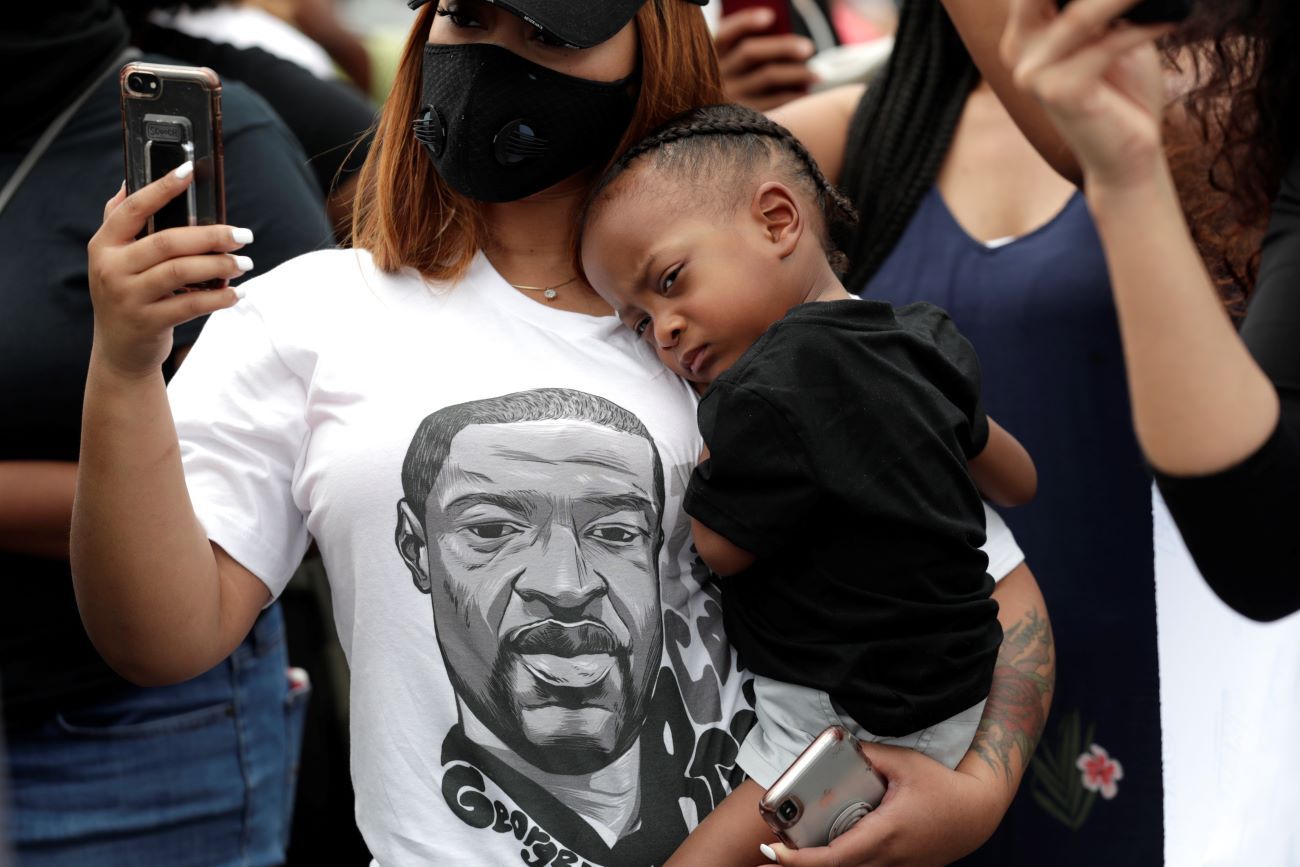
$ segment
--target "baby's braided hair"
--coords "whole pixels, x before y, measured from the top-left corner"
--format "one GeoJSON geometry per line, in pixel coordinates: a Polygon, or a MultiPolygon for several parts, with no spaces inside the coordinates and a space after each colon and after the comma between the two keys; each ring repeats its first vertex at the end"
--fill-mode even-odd
{"type": "Polygon", "coordinates": [[[585,225],[587,215],[602,193],[639,158],[653,153],[658,164],[710,177],[728,177],[727,170],[740,171],[751,169],[762,160],[768,165],[774,157],[783,160],[797,180],[809,188],[823,217],[825,229],[822,234],[828,257],[838,273],[848,263],[843,254],[829,247],[829,227],[839,224],[853,225],[858,217],[850,200],[829,182],[805,147],[789,130],[759,113],[737,105],[714,105],[692,109],[673,118],[619,156],[594,187],[581,223],[585,225]]]}

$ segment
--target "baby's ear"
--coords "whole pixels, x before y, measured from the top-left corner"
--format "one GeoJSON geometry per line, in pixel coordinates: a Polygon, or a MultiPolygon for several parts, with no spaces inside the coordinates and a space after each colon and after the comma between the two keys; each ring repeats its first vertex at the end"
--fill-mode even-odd
{"type": "Polygon", "coordinates": [[[751,207],[752,215],[759,223],[766,237],[776,247],[775,251],[782,260],[794,252],[804,227],[801,211],[796,197],[788,187],[778,182],[770,181],[762,184],[755,192],[751,207]]]}

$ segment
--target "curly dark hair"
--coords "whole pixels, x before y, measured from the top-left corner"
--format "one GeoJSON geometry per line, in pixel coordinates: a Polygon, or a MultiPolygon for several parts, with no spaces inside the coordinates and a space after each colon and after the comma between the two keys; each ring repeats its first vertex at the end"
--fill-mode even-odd
{"type": "Polygon", "coordinates": [[[1300,4],[1293,0],[1229,0],[1225,2],[1201,2],[1185,25],[1165,42],[1166,58],[1198,82],[1185,100],[1190,138],[1170,137],[1171,161],[1193,235],[1233,313],[1241,314],[1257,277],[1260,243],[1283,176],[1300,147],[1300,47],[1300,4]]]}

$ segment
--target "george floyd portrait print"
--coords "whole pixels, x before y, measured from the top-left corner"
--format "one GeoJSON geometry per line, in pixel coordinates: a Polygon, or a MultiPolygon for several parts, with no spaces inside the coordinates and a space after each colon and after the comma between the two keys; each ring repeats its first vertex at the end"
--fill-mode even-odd
{"type": "Polygon", "coordinates": [[[430,601],[437,640],[460,718],[442,743],[443,793],[448,807],[468,824],[519,836],[525,863],[602,863],[665,857],[660,841],[675,840],[741,779],[739,768],[725,762],[754,721],[750,709],[700,729],[686,714],[681,687],[701,689],[702,678],[682,669],[674,648],[684,639],[719,637],[714,678],[737,677],[718,624],[688,620],[661,600],[660,563],[666,547],[680,549],[688,540],[664,540],[662,523],[666,473],[652,437],[637,416],[605,398],[570,389],[539,389],[448,406],[423,419],[408,448],[402,471],[403,498],[397,505],[396,547],[417,589],[430,601]],[[667,784],[666,775],[694,782],[678,805],[641,797],[642,786],[667,784]]]}

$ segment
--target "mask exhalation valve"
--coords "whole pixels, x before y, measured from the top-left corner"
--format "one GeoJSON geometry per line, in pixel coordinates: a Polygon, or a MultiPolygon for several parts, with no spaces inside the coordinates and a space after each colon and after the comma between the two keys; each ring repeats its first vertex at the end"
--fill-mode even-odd
{"type": "Polygon", "coordinates": [[[531,126],[523,120],[514,120],[504,126],[493,139],[494,154],[498,162],[504,166],[513,166],[530,159],[545,155],[550,142],[537,135],[531,126]]]}
{"type": "Polygon", "coordinates": [[[437,158],[442,155],[446,142],[446,133],[445,126],[438,112],[431,106],[426,105],[423,112],[412,122],[413,131],[417,140],[423,143],[433,157],[437,158]]]}

